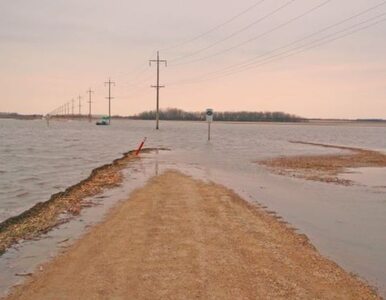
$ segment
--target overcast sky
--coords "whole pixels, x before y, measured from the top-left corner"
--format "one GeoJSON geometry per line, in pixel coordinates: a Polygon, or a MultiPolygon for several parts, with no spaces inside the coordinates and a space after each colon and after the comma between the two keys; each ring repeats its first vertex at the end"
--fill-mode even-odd
{"type": "Polygon", "coordinates": [[[155,108],[155,90],[149,87],[155,83],[156,67],[149,67],[148,60],[155,58],[155,51],[160,50],[161,59],[168,59],[168,67],[161,66],[161,83],[167,86],[161,90],[161,108],[174,107],[197,111],[210,107],[218,111],[227,110],[282,111],[308,117],[339,118],[386,118],[386,21],[386,0],[242,0],[238,1],[208,0],[185,1],[177,0],[152,1],[86,0],[23,0],[4,1],[0,0],[0,111],[44,114],[75,98],[78,105],[78,94],[82,97],[82,112],[86,113],[86,90],[90,88],[95,91],[93,95],[93,111],[100,114],[107,112],[107,89],[103,83],[110,77],[114,81],[112,114],[125,115],[155,108]],[[248,60],[252,61],[247,70],[240,67],[248,60]],[[345,23],[341,21],[358,14],[345,23]]]}

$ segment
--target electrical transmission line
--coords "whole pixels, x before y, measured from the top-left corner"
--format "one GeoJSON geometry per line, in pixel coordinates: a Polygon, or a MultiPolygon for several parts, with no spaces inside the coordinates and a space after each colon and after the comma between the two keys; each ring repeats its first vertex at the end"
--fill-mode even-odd
{"type": "Polygon", "coordinates": [[[211,33],[228,24],[247,13],[256,7],[264,2],[266,0],[262,0],[255,3],[251,6],[240,12],[224,22],[219,24],[208,30],[188,40],[182,42],[173,46],[161,49],[161,51],[168,51],[168,50],[180,47],[197,40],[211,33]]]}
{"type": "MultiPolygon", "coordinates": [[[[335,32],[320,39],[296,48],[287,50],[281,53],[272,56],[271,54],[295,45],[307,40],[331,29],[339,26],[361,16],[386,4],[386,1],[382,1],[382,2],[374,6],[370,7],[351,16],[335,23],[331,25],[325,27],[294,41],[265,53],[257,56],[251,60],[251,59],[246,60],[240,63],[233,64],[215,71],[210,72],[193,79],[189,80],[183,80],[173,83],[169,83],[169,85],[173,85],[184,84],[189,83],[189,81],[198,82],[204,81],[205,76],[211,75],[222,74],[216,78],[223,77],[224,71],[241,68],[255,64],[260,61],[261,61],[263,57],[267,57],[263,60],[271,59],[277,56],[282,55],[301,48],[306,47],[317,42],[320,42],[325,39],[344,32],[374,20],[378,18],[383,16],[385,14],[381,14],[373,18],[367,19],[366,21],[354,24],[342,30],[335,32]]],[[[350,35],[356,32],[345,35],[346,36],[350,35]]],[[[381,22],[383,21],[377,21],[377,24],[381,22]]],[[[370,26],[377,25],[375,24],[370,26]]],[[[287,57],[291,55],[287,55],[287,57]]],[[[336,40],[337,38],[333,39],[336,40]]]]}
{"type": "MultiPolygon", "coordinates": [[[[256,2],[239,13],[224,22],[219,24],[203,33],[188,40],[167,48],[161,49],[167,51],[168,50],[183,46],[184,45],[190,43],[203,37],[234,21],[235,20],[240,17],[252,10],[264,2],[265,2],[265,0],[261,0],[256,2]]],[[[141,80],[141,75],[146,72],[147,69],[144,67],[140,67],[135,73],[136,77],[134,81],[129,84],[132,85],[137,82],[141,80]]],[[[147,76],[144,80],[150,79],[149,78],[149,76],[147,76]]]]}
{"type": "MultiPolygon", "coordinates": [[[[292,56],[306,51],[311,49],[316,48],[321,46],[343,38],[349,36],[386,21],[386,17],[385,19],[376,20],[381,17],[386,15],[386,13],[383,13],[375,17],[350,26],[342,30],[340,30],[329,35],[312,42],[308,44],[296,47],[275,55],[269,56],[257,63],[257,62],[242,65],[240,70],[229,71],[228,73],[221,72],[222,74],[216,77],[208,78],[202,78],[206,75],[200,77],[196,82],[200,82],[208,80],[212,80],[221,78],[229,76],[250,69],[265,65],[274,61],[292,56]]],[[[209,74],[219,73],[217,72],[213,72],[209,74]]],[[[179,84],[178,82],[174,84],[179,84]]]]}
{"type": "MultiPolygon", "coordinates": [[[[315,6],[303,13],[293,18],[286,22],[279,25],[272,29],[268,32],[266,32],[258,37],[262,37],[262,35],[266,35],[280,28],[285,26],[294,21],[301,18],[310,13],[320,8],[332,0],[327,0],[323,2],[322,3],[315,6]]],[[[266,15],[262,18],[259,19],[254,22],[256,24],[266,18],[275,13],[279,10],[284,8],[291,3],[293,1],[289,1],[282,6],[266,15]]],[[[221,24],[216,27],[196,37],[197,39],[202,36],[203,36],[212,31],[222,26],[221,24]]],[[[257,5],[262,3],[264,1],[262,1],[255,3],[251,8],[250,6],[249,10],[257,6],[257,5]]],[[[187,62],[183,63],[179,63],[173,65],[176,66],[188,64],[192,62],[187,62]]],[[[210,57],[203,57],[205,58],[201,59],[200,59],[192,61],[193,62],[205,59],[210,57]]],[[[141,79],[141,77],[137,75],[137,81],[141,79]]],[[[229,23],[235,19],[234,17],[233,19],[229,20],[228,24],[229,23]]],[[[242,15],[243,14],[237,14],[238,17],[242,15]]],[[[149,76],[148,76],[143,80],[147,80],[149,76]]],[[[248,28],[244,27],[244,31],[248,28]]],[[[214,55],[210,55],[211,58],[212,57],[216,55],[214,55]]],[[[248,8],[247,10],[244,10],[244,12],[247,12],[248,8]]],[[[140,74],[144,72],[144,70],[140,73],[140,74]]],[[[231,49],[228,50],[229,52],[231,49]]],[[[224,51],[225,53],[227,50],[224,51]]],[[[251,26],[253,25],[248,25],[251,26]]],[[[172,48],[174,47],[169,47],[172,48]]],[[[222,53],[217,53],[220,54],[222,53]]]]}
{"type": "Polygon", "coordinates": [[[289,20],[278,25],[258,35],[240,43],[233,46],[214,53],[210,55],[200,58],[186,62],[178,63],[173,65],[173,66],[177,66],[184,65],[206,60],[213,57],[220,55],[235,49],[245,45],[253,41],[255,41],[284,27],[302,18],[319,9],[328,4],[332,0],[327,0],[323,2],[294,17],[289,20]]]}
{"type": "Polygon", "coordinates": [[[264,65],[278,59],[281,59],[292,56],[296,54],[301,53],[306,51],[343,38],[351,35],[357,32],[361,31],[385,21],[386,19],[376,20],[381,17],[386,16],[386,12],[373,18],[356,24],[345,29],[340,30],[317,40],[304,45],[301,45],[296,47],[268,57],[263,59],[259,61],[251,62],[240,67],[239,66],[239,70],[232,70],[227,73],[223,75],[227,76],[254,68],[258,66],[264,65]]]}
{"type": "Polygon", "coordinates": [[[217,41],[205,47],[185,55],[170,60],[170,62],[178,61],[184,59],[188,57],[194,56],[202,52],[212,48],[218,44],[223,42],[241,33],[242,32],[263,21],[277,13],[291,4],[297,0],[290,0],[285,3],[272,11],[263,16],[251,23],[244,27],[217,41]]]}
{"type": "MultiPolygon", "coordinates": [[[[138,67],[133,70],[129,72],[120,72],[117,74],[116,74],[118,78],[122,78],[128,75],[129,75],[135,78],[134,81],[137,81],[141,78],[138,76],[144,73],[148,70],[147,64],[146,63],[142,63],[138,65],[138,67]]],[[[150,60],[156,52],[157,51],[152,51],[152,52],[148,59],[150,60]]]]}
{"type": "MultiPolygon", "coordinates": [[[[377,8],[386,4],[386,1],[383,1],[383,2],[358,13],[338,22],[323,28],[303,37],[283,46],[274,49],[264,54],[257,56],[252,60],[256,60],[256,58],[260,58],[281,50],[297,44],[318,35],[321,33],[325,32],[335,27],[339,26],[365,14],[377,8]]],[[[220,70],[222,71],[233,68],[238,67],[240,67],[240,65],[249,64],[251,63],[250,58],[242,63],[238,63],[227,67],[220,70]]]]}
{"type": "MultiPolygon", "coordinates": [[[[331,29],[337,27],[369,12],[381,6],[386,4],[386,1],[383,2],[351,16],[345,19],[323,28],[301,38],[287,44],[283,46],[276,48],[265,53],[254,57],[254,58],[243,61],[244,62],[234,64],[206,74],[204,75],[211,75],[215,74],[222,73],[227,70],[240,68],[244,66],[253,64],[253,62],[258,62],[262,58],[270,55],[276,52],[290,47],[300,43],[318,35],[331,29]]],[[[340,30],[329,35],[330,36],[335,34],[340,33],[340,30]]],[[[357,26],[362,23],[358,23],[351,26],[357,26]]],[[[368,20],[364,22],[367,22],[373,20],[372,18],[368,20]]],[[[383,14],[379,15],[383,17],[383,14]]],[[[348,29],[344,29],[345,32],[348,29]]],[[[379,16],[375,17],[378,18],[379,16]]],[[[352,27],[347,27],[350,28],[352,27]]],[[[291,51],[294,49],[290,50],[291,51]]]]}
{"type": "MultiPolygon", "coordinates": [[[[167,50],[179,47],[194,41],[205,36],[218,29],[232,22],[243,15],[247,13],[256,7],[264,2],[265,2],[265,0],[261,0],[256,2],[252,5],[242,11],[231,18],[220,24],[201,34],[189,40],[167,48],[164,48],[164,50],[167,50]]],[[[136,79],[132,82],[129,84],[132,85],[141,80],[141,75],[147,70],[143,68],[139,69],[138,73],[136,75],[136,79]]],[[[146,80],[151,77],[149,76],[145,76],[147,77],[146,78],[142,80],[146,80]]],[[[297,1],[295,0],[291,0],[288,2],[297,1]]]]}

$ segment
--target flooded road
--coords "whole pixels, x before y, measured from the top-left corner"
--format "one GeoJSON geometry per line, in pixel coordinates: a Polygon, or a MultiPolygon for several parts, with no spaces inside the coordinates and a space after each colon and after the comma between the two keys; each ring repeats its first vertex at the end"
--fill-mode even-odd
{"type": "MultiPolygon", "coordinates": [[[[379,287],[384,296],[386,292],[386,241],[384,234],[386,227],[386,179],[384,171],[353,170],[363,175],[347,174],[361,184],[347,187],[273,175],[255,163],[256,160],[283,155],[317,154],[336,153],[338,150],[290,143],[289,139],[364,148],[386,151],[386,127],[328,126],[285,124],[226,124],[214,123],[212,127],[212,140],[207,142],[206,123],[162,122],[160,131],[154,131],[154,122],[142,121],[114,121],[112,125],[100,127],[87,122],[72,121],[66,122],[51,122],[50,128],[42,121],[0,120],[0,221],[18,214],[39,202],[48,200],[51,194],[61,191],[87,177],[92,169],[120,157],[122,153],[137,147],[143,137],[147,137],[146,147],[164,147],[172,150],[145,156],[141,162],[125,173],[128,179],[124,186],[99,201],[103,204],[93,213],[85,211],[82,216],[63,227],[69,228],[67,235],[72,237],[100,218],[108,207],[103,199],[114,199],[108,204],[124,199],[133,188],[142,184],[150,177],[159,174],[168,169],[178,169],[197,178],[214,181],[233,189],[245,199],[262,204],[307,235],[322,254],[334,260],[347,270],[357,273],[379,287]]],[[[25,247],[16,251],[12,250],[0,258],[1,274],[21,272],[38,264],[37,256],[54,255],[57,242],[66,239],[65,231],[55,230],[49,238],[36,242],[27,242],[25,247]],[[21,252],[26,258],[19,268],[15,263],[21,252]],[[27,260],[36,261],[28,264],[27,260]]]]}

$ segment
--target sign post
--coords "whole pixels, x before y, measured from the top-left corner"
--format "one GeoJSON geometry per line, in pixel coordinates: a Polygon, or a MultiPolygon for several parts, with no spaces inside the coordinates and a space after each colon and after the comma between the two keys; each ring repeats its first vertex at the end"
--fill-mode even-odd
{"type": "Polygon", "coordinates": [[[213,109],[206,109],[206,120],[208,124],[208,141],[210,141],[211,135],[211,124],[213,121],[213,109]]]}

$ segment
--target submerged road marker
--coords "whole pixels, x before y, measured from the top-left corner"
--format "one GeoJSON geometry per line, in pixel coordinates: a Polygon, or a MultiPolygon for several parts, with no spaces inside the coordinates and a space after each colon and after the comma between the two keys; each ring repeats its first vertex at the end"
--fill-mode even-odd
{"type": "Polygon", "coordinates": [[[135,154],[136,155],[138,155],[140,152],[147,138],[145,137],[139,146],[135,154]]]}

